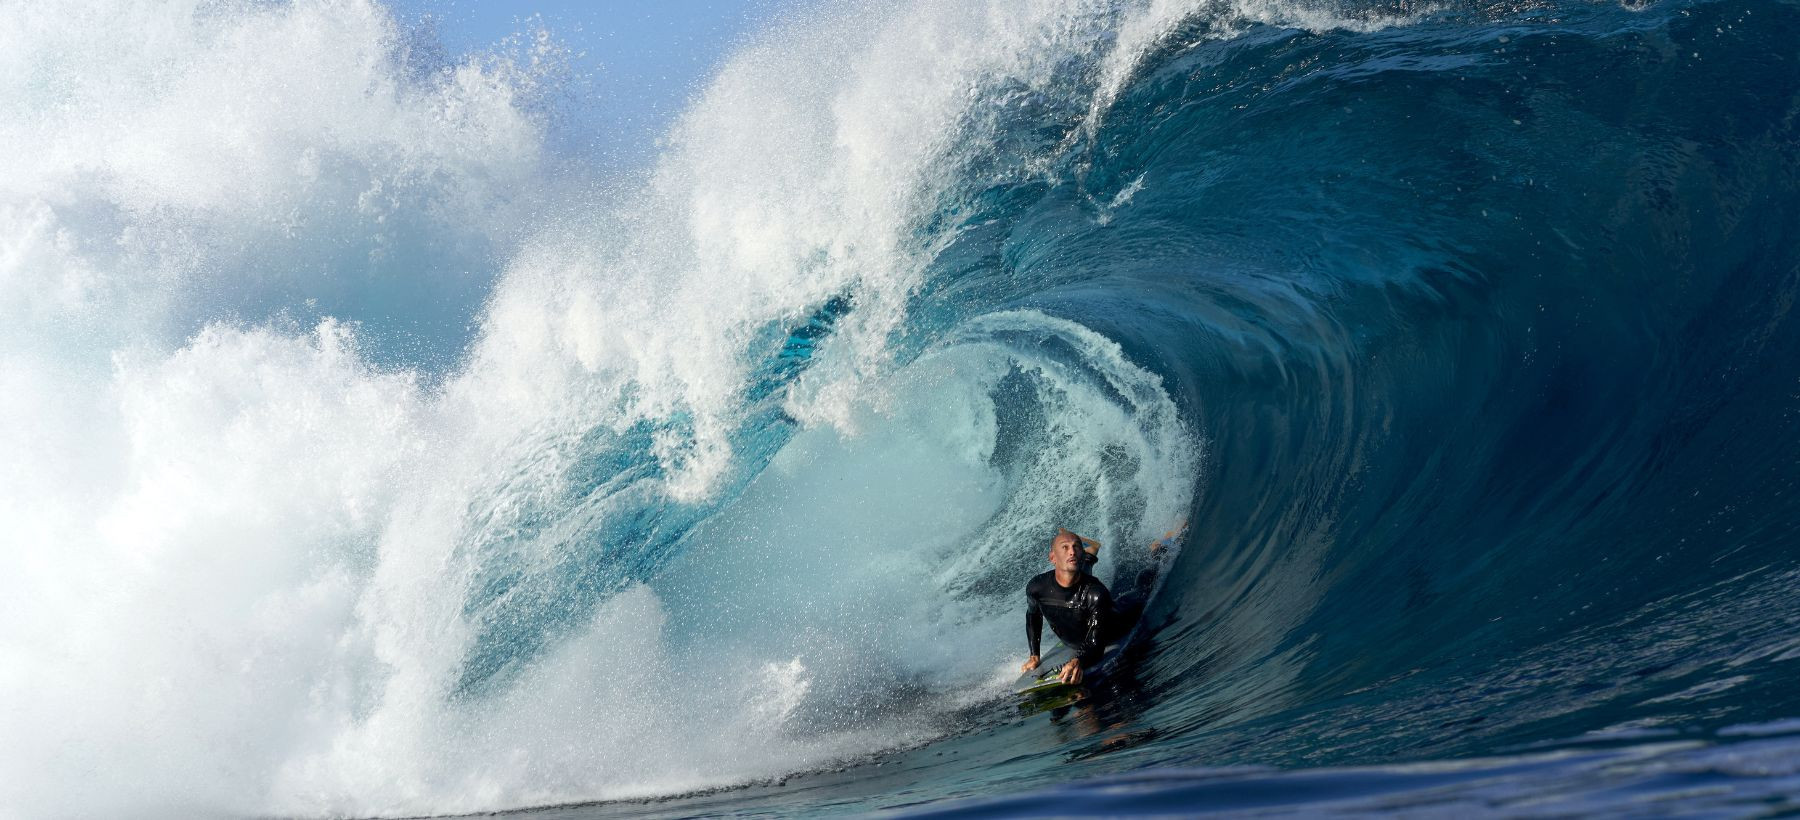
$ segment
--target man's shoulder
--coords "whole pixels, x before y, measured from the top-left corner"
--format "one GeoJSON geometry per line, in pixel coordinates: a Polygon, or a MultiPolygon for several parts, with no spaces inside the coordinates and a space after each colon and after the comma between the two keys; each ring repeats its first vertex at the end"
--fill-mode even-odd
{"type": "Polygon", "coordinates": [[[1055,584],[1054,571],[1046,571],[1030,579],[1026,586],[1026,591],[1028,595],[1034,595],[1045,589],[1045,584],[1055,584]]]}

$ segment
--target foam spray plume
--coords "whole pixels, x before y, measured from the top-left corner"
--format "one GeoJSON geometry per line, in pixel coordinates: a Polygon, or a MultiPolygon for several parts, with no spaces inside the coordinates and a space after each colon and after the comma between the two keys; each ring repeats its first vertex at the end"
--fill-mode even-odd
{"type": "MultiPolygon", "coordinates": [[[[7,735],[48,753],[7,755],[7,803],[27,811],[438,812],[673,791],[775,774],[930,735],[921,699],[906,714],[854,715],[873,687],[940,688],[986,677],[1001,652],[982,595],[943,604],[941,577],[883,563],[878,546],[923,504],[956,526],[921,535],[893,565],[996,548],[1034,523],[1022,507],[1056,500],[995,469],[992,387],[1005,380],[1058,400],[1061,435],[1133,460],[1107,467],[1119,508],[1087,519],[1123,529],[1183,504],[1185,487],[1156,477],[1193,460],[1192,444],[1154,378],[1090,331],[1029,312],[997,316],[971,341],[899,364],[889,349],[928,249],[907,232],[931,197],[933,148],[873,126],[846,153],[826,101],[843,89],[785,83],[797,60],[772,44],[739,57],[689,115],[657,172],[616,210],[556,210],[572,196],[549,183],[534,95],[553,43],[525,56],[435,64],[378,5],[304,2],[273,7],[136,4],[101,15],[48,6],[8,17],[9,100],[35,114],[7,125],[5,141],[34,158],[5,177],[8,511],[7,735]],[[883,647],[873,634],[900,615],[976,635],[925,658],[883,647]],[[456,366],[441,370],[457,319],[482,302],[479,333],[456,366]],[[722,668],[766,676],[772,694],[745,707],[722,668]],[[799,527],[850,496],[868,509],[829,528],[799,527]],[[829,568],[891,592],[887,599],[825,587],[829,568]],[[825,616],[775,642],[766,622],[825,616]],[[747,765],[737,749],[754,737],[768,757],[747,765]],[[832,347],[798,345],[812,326],[832,347]],[[1073,358],[1031,354],[1051,343],[1073,358]],[[1035,339],[1017,353],[998,338],[1035,339]],[[103,788],[74,789],[100,771],[103,788]]],[[[838,18],[799,36],[815,56],[854,22],[838,18]]]]}

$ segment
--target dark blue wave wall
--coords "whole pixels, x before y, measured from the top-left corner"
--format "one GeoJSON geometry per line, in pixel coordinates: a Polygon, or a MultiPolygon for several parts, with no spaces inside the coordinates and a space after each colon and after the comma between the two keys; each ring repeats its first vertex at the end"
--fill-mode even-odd
{"type": "Polygon", "coordinates": [[[1791,316],[1800,278],[1800,5],[1733,1],[1630,6],[1578,3],[1456,8],[1399,28],[1319,33],[1261,27],[1222,41],[1210,21],[1192,21],[1145,62],[1089,140],[1052,103],[1024,98],[1011,113],[1021,152],[1069,143],[1050,179],[1017,177],[964,191],[964,237],[938,260],[943,276],[920,299],[919,316],[1025,305],[1075,319],[1121,342],[1134,358],[1164,374],[1209,444],[1190,543],[1152,614],[1167,621],[1140,668],[1166,739],[1141,753],[1156,762],[1320,762],[1466,754],[1609,728],[1723,723],[1800,712],[1781,668],[1753,650],[1778,638],[1791,608],[1780,572],[1794,565],[1800,447],[1800,332],[1791,316]],[[1704,696],[1656,698],[1743,674],[1704,696]]]}

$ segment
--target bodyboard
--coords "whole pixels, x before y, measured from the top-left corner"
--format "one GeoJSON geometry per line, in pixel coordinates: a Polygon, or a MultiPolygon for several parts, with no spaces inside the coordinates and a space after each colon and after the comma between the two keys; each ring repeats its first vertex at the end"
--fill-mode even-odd
{"type": "Polygon", "coordinates": [[[1015,685],[1015,693],[1024,696],[1032,696],[1054,693],[1077,688],[1081,684],[1064,684],[1059,677],[1060,668],[1075,656],[1071,650],[1060,642],[1040,656],[1040,665],[1032,671],[1023,673],[1015,685]]]}

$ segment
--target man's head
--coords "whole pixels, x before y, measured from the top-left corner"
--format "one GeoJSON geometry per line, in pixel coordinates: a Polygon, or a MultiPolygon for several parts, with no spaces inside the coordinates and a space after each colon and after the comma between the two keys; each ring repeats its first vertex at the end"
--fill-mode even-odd
{"type": "Polygon", "coordinates": [[[1068,572],[1077,572],[1081,570],[1082,548],[1080,538],[1068,530],[1059,528],[1057,534],[1053,537],[1049,553],[1049,559],[1055,569],[1068,572]]]}

